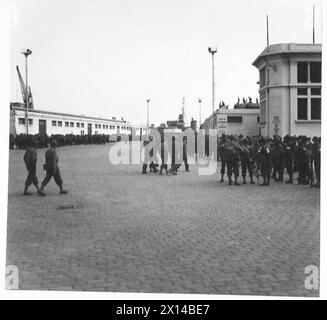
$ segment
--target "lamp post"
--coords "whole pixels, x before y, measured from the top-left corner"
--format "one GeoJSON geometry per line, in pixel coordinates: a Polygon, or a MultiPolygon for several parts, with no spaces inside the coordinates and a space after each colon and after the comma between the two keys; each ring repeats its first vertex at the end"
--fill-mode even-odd
{"type": "Polygon", "coordinates": [[[199,130],[201,126],[201,107],[202,99],[200,98],[198,98],[199,106],[199,130]]]}
{"type": "Polygon", "coordinates": [[[150,99],[148,99],[146,100],[147,104],[147,135],[149,132],[149,107],[150,99]]]}
{"type": "Polygon", "coordinates": [[[216,52],[217,54],[217,48],[212,49],[214,48],[209,47],[208,50],[209,52],[212,56],[212,114],[214,114],[215,108],[215,85],[214,68],[214,56],[216,52]]]}
{"type": "Polygon", "coordinates": [[[32,52],[30,49],[25,49],[27,50],[22,51],[22,53],[25,57],[25,61],[26,81],[26,88],[25,86],[26,94],[26,111],[25,115],[26,127],[26,133],[28,136],[29,132],[29,115],[28,111],[29,107],[29,102],[28,77],[28,56],[33,53],[32,52]]]}

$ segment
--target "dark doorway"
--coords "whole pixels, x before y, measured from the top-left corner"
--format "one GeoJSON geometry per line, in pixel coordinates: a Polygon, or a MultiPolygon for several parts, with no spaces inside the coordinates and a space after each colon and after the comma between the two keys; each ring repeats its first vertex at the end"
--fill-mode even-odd
{"type": "Polygon", "coordinates": [[[92,135],[92,124],[88,123],[87,126],[87,131],[88,135],[92,135]]]}
{"type": "Polygon", "coordinates": [[[47,132],[46,124],[46,120],[41,120],[40,118],[39,123],[39,134],[46,134],[47,132]]]}

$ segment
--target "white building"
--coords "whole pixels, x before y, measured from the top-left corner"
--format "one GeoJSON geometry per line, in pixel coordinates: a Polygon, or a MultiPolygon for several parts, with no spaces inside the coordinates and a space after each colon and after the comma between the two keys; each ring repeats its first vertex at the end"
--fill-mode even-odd
{"type": "MultiPolygon", "coordinates": [[[[143,135],[146,131],[146,126],[134,125],[124,120],[108,119],[84,116],[85,115],[76,115],[65,113],[52,112],[43,110],[29,109],[28,116],[29,123],[28,128],[28,134],[40,134],[45,133],[50,136],[53,134],[72,134],[76,135],[97,134],[103,134],[107,135],[114,134],[132,134],[134,129],[134,135],[143,135]]],[[[15,135],[20,134],[24,134],[27,132],[26,117],[26,109],[23,104],[17,103],[12,103],[10,107],[10,133],[15,135]]]]}
{"type": "Polygon", "coordinates": [[[321,70],[322,48],[321,44],[298,44],[291,43],[287,44],[277,44],[267,47],[252,64],[259,70],[260,82],[259,80],[260,108],[260,118],[261,134],[264,136],[272,136],[276,134],[281,136],[290,135],[295,135],[320,136],[321,132],[321,70]]]}
{"type": "Polygon", "coordinates": [[[218,134],[220,137],[223,133],[229,135],[243,135],[244,137],[249,136],[251,137],[260,135],[259,116],[260,111],[258,105],[256,108],[254,103],[252,108],[236,109],[219,109],[204,122],[201,126],[202,129],[218,129],[218,134]]]}

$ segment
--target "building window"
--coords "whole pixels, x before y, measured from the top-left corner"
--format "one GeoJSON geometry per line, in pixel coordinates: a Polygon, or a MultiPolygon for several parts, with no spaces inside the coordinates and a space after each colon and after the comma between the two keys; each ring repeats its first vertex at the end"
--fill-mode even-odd
{"type": "Polygon", "coordinates": [[[18,121],[19,124],[24,125],[25,125],[25,119],[23,118],[19,118],[18,121]]]}
{"type": "Polygon", "coordinates": [[[70,122],[70,127],[74,127],[74,122],[70,122]]]}
{"type": "Polygon", "coordinates": [[[29,121],[29,125],[33,125],[33,119],[28,119],[29,121]]]}
{"type": "Polygon", "coordinates": [[[230,123],[242,123],[242,116],[228,116],[227,118],[227,122],[230,123]]]}
{"type": "Polygon", "coordinates": [[[300,120],[308,120],[308,99],[306,98],[298,98],[298,106],[297,119],[300,120]]]}
{"type": "Polygon", "coordinates": [[[297,103],[298,101],[297,112],[297,119],[300,120],[321,120],[321,88],[298,88],[298,96],[297,103]]]}
{"type": "Polygon", "coordinates": [[[65,122],[65,127],[69,127],[69,122],[65,122]]]}
{"type": "Polygon", "coordinates": [[[58,121],[58,127],[62,127],[62,121],[58,121]]]}
{"type": "Polygon", "coordinates": [[[260,105],[260,124],[266,124],[266,101],[262,101],[260,105]]]}
{"type": "Polygon", "coordinates": [[[262,87],[266,86],[266,75],[265,68],[261,68],[263,69],[260,69],[259,74],[260,78],[259,83],[260,81],[260,87],[262,87]]]}
{"type": "Polygon", "coordinates": [[[52,121],[52,126],[57,126],[57,121],[52,121]]]}
{"type": "Polygon", "coordinates": [[[80,128],[78,127],[80,127],[80,123],[78,121],[76,124],[76,127],[80,128]]]}
{"type": "Polygon", "coordinates": [[[298,62],[297,67],[297,79],[298,83],[309,83],[307,82],[314,83],[321,83],[321,71],[322,67],[321,62],[298,62]]]}
{"type": "Polygon", "coordinates": [[[321,120],[321,98],[311,98],[311,120],[321,120]]]}
{"type": "Polygon", "coordinates": [[[308,81],[308,63],[306,62],[298,62],[297,67],[297,77],[298,83],[307,83],[308,81]]]}
{"type": "Polygon", "coordinates": [[[310,82],[313,83],[321,83],[321,71],[322,67],[321,62],[311,62],[310,65],[310,82]]]}
{"type": "Polygon", "coordinates": [[[84,123],[81,123],[81,128],[84,128],[84,123]]]}

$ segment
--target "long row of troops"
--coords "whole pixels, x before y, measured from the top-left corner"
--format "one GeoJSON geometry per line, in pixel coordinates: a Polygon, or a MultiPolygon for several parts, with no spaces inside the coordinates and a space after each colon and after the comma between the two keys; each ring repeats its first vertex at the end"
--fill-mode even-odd
{"type": "Polygon", "coordinates": [[[293,136],[288,135],[282,138],[276,134],[273,138],[257,137],[248,137],[228,135],[223,134],[221,137],[217,137],[217,148],[210,153],[208,140],[206,138],[203,149],[195,144],[195,150],[189,152],[189,144],[187,136],[183,136],[182,139],[164,139],[162,134],[156,142],[154,137],[150,135],[147,141],[143,142],[144,159],[142,169],[142,173],[146,175],[148,166],[151,172],[162,174],[164,169],[166,174],[177,175],[179,169],[184,162],[186,172],[190,171],[188,158],[194,151],[195,157],[201,157],[202,153],[205,158],[210,158],[221,162],[220,178],[220,182],[224,182],[224,177],[226,172],[229,185],[240,185],[238,180],[241,172],[243,185],[247,183],[247,175],[249,178],[249,183],[254,184],[254,176],[259,182],[261,176],[261,186],[269,186],[272,178],[277,182],[284,182],[285,171],[287,172],[288,178],[285,183],[293,185],[295,173],[298,173],[297,182],[299,184],[320,187],[321,137],[293,136]]]}

